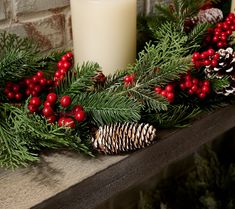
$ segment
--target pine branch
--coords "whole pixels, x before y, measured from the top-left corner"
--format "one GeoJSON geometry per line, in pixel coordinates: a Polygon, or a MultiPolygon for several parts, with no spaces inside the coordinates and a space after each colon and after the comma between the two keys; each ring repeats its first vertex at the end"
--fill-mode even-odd
{"type": "Polygon", "coordinates": [[[195,118],[197,116],[202,112],[200,109],[201,108],[192,108],[191,106],[179,105],[173,105],[169,106],[167,111],[155,113],[147,114],[144,115],[142,119],[143,121],[147,121],[152,124],[153,124],[157,127],[162,128],[171,128],[175,127],[180,128],[189,126],[191,120],[195,118]]]}
{"type": "Polygon", "coordinates": [[[0,48],[0,85],[3,85],[6,80],[15,81],[16,81],[20,79],[25,76],[28,76],[34,73],[39,66],[37,62],[37,58],[39,55],[39,51],[37,45],[36,45],[29,40],[25,38],[21,38],[16,35],[12,34],[0,33],[0,43],[1,41],[0,48]]]}
{"type": "Polygon", "coordinates": [[[221,78],[212,77],[211,79],[210,79],[212,87],[213,90],[216,91],[222,90],[224,88],[230,85],[230,80],[229,76],[225,76],[221,78]]]}
{"type": "Polygon", "coordinates": [[[82,66],[78,68],[78,67],[70,72],[69,72],[65,78],[59,85],[56,89],[58,95],[69,95],[72,97],[73,97],[81,92],[88,91],[92,91],[94,88],[94,79],[93,79],[97,73],[97,69],[98,71],[100,67],[99,66],[97,63],[88,62],[83,64],[82,65],[82,66]]]}
{"type": "Polygon", "coordinates": [[[118,122],[131,122],[129,121],[137,122],[140,118],[140,112],[141,106],[139,103],[128,97],[120,95],[116,95],[111,93],[104,92],[100,92],[98,93],[84,93],[76,96],[73,101],[74,104],[80,104],[82,105],[89,116],[91,121],[98,126],[118,122]]]}

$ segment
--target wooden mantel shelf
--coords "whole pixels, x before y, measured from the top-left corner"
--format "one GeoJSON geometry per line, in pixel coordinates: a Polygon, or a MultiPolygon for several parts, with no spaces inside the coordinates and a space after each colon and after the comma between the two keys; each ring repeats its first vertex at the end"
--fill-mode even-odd
{"type": "Polygon", "coordinates": [[[94,159],[86,158],[78,154],[66,152],[44,154],[40,163],[25,169],[20,169],[13,171],[0,170],[0,209],[7,209],[93,209],[116,194],[138,184],[144,178],[149,178],[155,175],[172,162],[176,161],[192,153],[204,144],[209,142],[226,132],[235,128],[235,106],[229,106],[209,114],[194,122],[191,127],[177,130],[173,132],[160,133],[162,139],[153,145],[145,149],[129,155],[119,156],[101,156],[94,159]]]}

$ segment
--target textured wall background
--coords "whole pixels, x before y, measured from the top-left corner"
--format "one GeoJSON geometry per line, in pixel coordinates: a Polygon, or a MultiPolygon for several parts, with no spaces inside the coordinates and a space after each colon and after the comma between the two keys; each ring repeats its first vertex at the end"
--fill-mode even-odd
{"type": "MultiPolygon", "coordinates": [[[[22,36],[28,36],[34,39],[39,43],[43,50],[47,50],[55,48],[64,48],[72,46],[72,30],[71,25],[70,0],[0,0],[0,30],[3,30],[11,32],[16,33],[22,36]]],[[[166,0],[138,0],[138,9],[139,13],[147,13],[151,11],[156,2],[160,3],[168,1],[166,0]]]]}

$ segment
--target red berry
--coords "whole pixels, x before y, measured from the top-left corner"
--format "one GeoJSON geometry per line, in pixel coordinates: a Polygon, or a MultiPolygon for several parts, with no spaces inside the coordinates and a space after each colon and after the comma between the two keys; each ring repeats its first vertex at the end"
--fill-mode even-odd
{"type": "Polygon", "coordinates": [[[50,104],[54,104],[57,100],[57,95],[54,93],[49,93],[46,98],[46,102],[47,100],[50,104]]]}
{"type": "Polygon", "coordinates": [[[50,102],[46,101],[45,101],[43,105],[45,107],[51,107],[52,105],[50,102]]]}
{"type": "Polygon", "coordinates": [[[28,107],[28,111],[29,109],[30,113],[34,113],[38,111],[38,107],[34,105],[29,104],[28,107]]]}
{"type": "Polygon", "coordinates": [[[218,64],[217,60],[215,59],[214,58],[211,62],[211,66],[214,67],[216,67],[218,64]]]}
{"type": "Polygon", "coordinates": [[[31,90],[30,89],[26,89],[25,92],[26,96],[29,96],[31,94],[31,90]]]}
{"type": "Polygon", "coordinates": [[[166,90],[162,90],[161,93],[162,96],[166,97],[167,95],[167,91],[166,90]]]}
{"type": "Polygon", "coordinates": [[[197,92],[198,88],[198,86],[197,85],[193,85],[191,88],[191,89],[193,92],[197,92]]]}
{"type": "Polygon", "coordinates": [[[222,36],[221,35],[220,40],[223,42],[227,41],[227,37],[226,36],[222,36]]]}
{"type": "Polygon", "coordinates": [[[14,99],[15,98],[15,94],[12,92],[8,92],[7,97],[9,99],[14,99]]]}
{"type": "Polygon", "coordinates": [[[45,107],[42,109],[42,112],[45,117],[49,117],[50,116],[54,114],[52,113],[54,113],[52,108],[49,106],[45,107]]]}
{"type": "Polygon", "coordinates": [[[75,113],[79,111],[84,111],[84,108],[80,105],[76,105],[72,108],[71,112],[72,110],[72,113],[75,113]]]}
{"type": "Polygon", "coordinates": [[[62,118],[59,118],[58,122],[58,126],[62,127],[63,126],[64,126],[66,118],[64,117],[60,117],[62,118]]]}
{"type": "Polygon", "coordinates": [[[203,52],[200,56],[201,59],[206,59],[208,57],[208,53],[203,52]]]}
{"type": "Polygon", "coordinates": [[[23,81],[28,85],[32,82],[31,79],[27,78],[23,81]]]}
{"type": "Polygon", "coordinates": [[[33,83],[37,83],[39,80],[37,76],[36,75],[32,77],[32,79],[33,83]]]}
{"type": "Polygon", "coordinates": [[[198,84],[198,79],[197,78],[193,78],[192,81],[193,84],[198,84]]]}
{"type": "Polygon", "coordinates": [[[173,85],[169,84],[165,87],[165,90],[168,92],[172,92],[174,89],[173,85]]]}
{"type": "Polygon", "coordinates": [[[213,56],[215,53],[214,49],[210,49],[207,51],[209,56],[213,56]]]}
{"type": "Polygon", "coordinates": [[[216,24],[216,28],[222,28],[223,27],[223,23],[220,22],[216,24]]]}
{"type": "Polygon", "coordinates": [[[22,94],[20,93],[16,93],[15,95],[15,99],[19,101],[20,100],[22,99],[22,94]]]}
{"type": "Polygon", "coordinates": [[[53,85],[54,81],[53,83],[53,80],[49,79],[48,81],[47,79],[47,85],[53,85]]]}
{"type": "Polygon", "coordinates": [[[187,74],[185,77],[186,82],[187,81],[191,81],[192,78],[190,74],[187,74]]]}
{"type": "Polygon", "coordinates": [[[38,78],[43,78],[44,76],[44,75],[43,71],[38,71],[36,74],[38,78]]]}
{"type": "Polygon", "coordinates": [[[185,84],[184,83],[180,83],[180,86],[181,90],[185,90],[186,88],[185,84]]]}
{"type": "Polygon", "coordinates": [[[188,92],[188,94],[192,95],[194,93],[192,89],[189,89],[188,92]]]}
{"type": "Polygon", "coordinates": [[[212,40],[214,41],[212,42],[216,42],[214,43],[218,42],[219,38],[218,36],[214,36],[212,40]]]}
{"type": "Polygon", "coordinates": [[[47,122],[50,123],[54,123],[56,120],[56,116],[52,115],[47,117],[47,122]]]}
{"type": "Polygon", "coordinates": [[[200,53],[198,52],[194,52],[192,58],[196,60],[200,59],[200,53]]]}
{"type": "Polygon", "coordinates": [[[214,59],[218,60],[220,58],[220,54],[219,53],[215,53],[214,58],[214,59]]]}
{"type": "Polygon", "coordinates": [[[11,91],[7,88],[5,88],[4,91],[5,95],[6,95],[11,91]]]}
{"type": "Polygon", "coordinates": [[[230,29],[231,30],[227,30],[226,33],[228,36],[232,34],[232,30],[230,29]]]}
{"type": "Polygon", "coordinates": [[[41,86],[40,85],[36,85],[34,88],[34,89],[38,94],[41,90],[41,86]]]}
{"type": "Polygon", "coordinates": [[[198,95],[200,99],[204,99],[206,96],[206,94],[202,92],[198,95]]]}
{"type": "Polygon", "coordinates": [[[63,63],[63,67],[66,69],[68,69],[72,66],[71,65],[70,63],[66,61],[66,62],[63,63]]]}
{"type": "Polygon", "coordinates": [[[160,89],[162,88],[158,86],[157,87],[156,86],[154,90],[157,94],[161,94],[162,89],[160,89]]]}
{"type": "Polygon", "coordinates": [[[29,89],[32,90],[35,88],[35,84],[34,83],[30,83],[28,86],[29,89]]]}
{"type": "Polygon", "coordinates": [[[61,126],[72,128],[75,128],[75,123],[73,119],[71,118],[69,118],[63,117],[59,119],[58,124],[61,128],[61,126]]]}
{"type": "Polygon", "coordinates": [[[210,91],[210,90],[209,86],[203,86],[202,88],[202,92],[205,93],[209,93],[210,91]]]}
{"type": "Polygon", "coordinates": [[[54,75],[54,77],[55,77],[59,78],[61,75],[62,74],[58,71],[56,71],[54,75]]]}
{"type": "Polygon", "coordinates": [[[207,66],[209,66],[211,63],[212,62],[208,59],[204,61],[204,65],[207,66]]]}
{"type": "Polygon", "coordinates": [[[206,80],[203,82],[203,86],[210,86],[210,81],[206,80]]]}
{"type": "Polygon", "coordinates": [[[129,84],[133,82],[133,77],[129,75],[128,75],[124,77],[124,82],[127,84],[129,84]]]}
{"type": "Polygon", "coordinates": [[[220,48],[222,48],[224,44],[223,45],[223,41],[222,43],[221,41],[217,43],[217,47],[220,48]]]}
{"type": "Polygon", "coordinates": [[[57,64],[57,67],[60,68],[62,67],[64,62],[63,61],[59,61],[57,64]]]}
{"type": "Polygon", "coordinates": [[[37,97],[38,95],[38,91],[37,93],[34,89],[33,91],[32,89],[31,94],[33,97],[37,97]]]}
{"type": "Polygon", "coordinates": [[[40,81],[40,85],[44,86],[48,83],[47,82],[46,78],[40,78],[39,83],[40,81]]]}
{"type": "Polygon", "coordinates": [[[186,88],[191,88],[193,84],[191,81],[186,81],[185,84],[186,88]]]}
{"type": "Polygon", "coordinates": [[[12,88],[13,92],[17,93],[18,91],[19,93],[20,87],[20,86],[16,84],[14,84],[12,88]]]}
{"type": "Polygon", "coordinates": [[[36,97],[32,97],[29,102],[29,104],[36,106],[40,106],[41,102],[40,98],[36,97]]]}
{"type": "Polygon", "coordinates": [[[59,72],[62,76],[63,75],[65,74],[67,70],[64,68],[60,68],[59,72]]]}
{"type": "Polygon", "coordinates": [[[69,59],[73,58],[73,53],[71,52],[67,52],[66,55],[69,59]]]}
{"type": "Polygon", "coordinates": [[[166,96],[168,98],[166,99],[172,100],[174,97],[175,96],[174,93],[170,92],[168,92],[166,96]]]}
{"type": "Polygon", "coordinates": [[[60,102],[61,106],[65,108],[69,106],[70,105],[72,101],[70,96],[63,96],[60,100],[60,102]]]}
{"type": "Polygon", "coordinates": [[[84,111],[78,111],[76,112],[75,112],[74,116],[77,121],[79,122],[83,122],[85,119],[86,115],[84,111]]]}
{"type": "Polygon", "coordinates": [[[62,61],[67,61],[68,59],[69,58],[65,55],[64,54],[61,58],[62,61]]]}

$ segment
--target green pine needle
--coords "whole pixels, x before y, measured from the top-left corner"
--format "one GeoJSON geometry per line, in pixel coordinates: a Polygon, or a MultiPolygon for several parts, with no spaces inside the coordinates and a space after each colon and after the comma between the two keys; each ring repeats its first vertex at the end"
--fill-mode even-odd
{"type": "Polygon", "coordinates": [[[85,109],[89,116],[91,121],[98,126],[118,122],[125,122],[132,121],[136,122],[140,119],[140,115],[141,105],[137,102],[127,96],[117,95],[105,92],[100,92],[98,93],[85,93],[78,95],[74,99],[74,104],[81,104],[85,109]]]}

